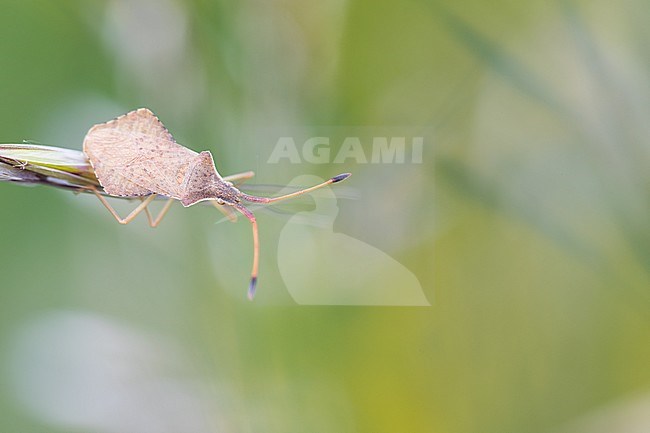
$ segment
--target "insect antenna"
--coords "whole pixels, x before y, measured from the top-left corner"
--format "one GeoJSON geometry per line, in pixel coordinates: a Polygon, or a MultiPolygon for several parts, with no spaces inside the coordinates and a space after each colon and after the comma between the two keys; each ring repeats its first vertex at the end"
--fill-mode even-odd
{"type": "Polygon", "coordinates": [[[259,238],[257,221],[253,213],[242,205],[238,204],[233,206],[246,217],[252,224],[254,252],[253,253],[253,264],[251,274],[251,278],[248,291],[248,295],[249,301],[253,299],[256,289],[258,272],[259,262],[259,238]]]}
{"type": "Polygon", "coordinates": [[[323,183],[304,189],[291,193],[277,197],[262,197],[254,196],[243,193],[242,192],[241,197],[248,201],[256,203],[271,203],[292,198],[303,194],[311,192],[322,187],[342,181],[348,178],[352,173],[343,173],[329,179],[323,183]]]}

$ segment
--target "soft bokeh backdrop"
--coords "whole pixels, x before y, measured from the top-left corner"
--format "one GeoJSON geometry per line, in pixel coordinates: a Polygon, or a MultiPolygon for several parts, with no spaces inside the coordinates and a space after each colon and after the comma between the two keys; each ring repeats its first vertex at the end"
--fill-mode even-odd
{"type": "MultiPolygon", "coordinates": [[[[119,226],[92,196],[0,183],[0,430],[15,432],[357,432],[361,433],[650,432],[650,60],[647,1],[408,1],[368,0],[281,1],[141,0],[84,1],[0,0],[0,143],[16,143],[25,139],[79,150],[88,127],[143,105],[157,113],[180,142],[196,150],[212,150],[222,175],[254,169],[257,183],[284,186],[303,173],[325,178],[343,171],[353,172],[319,229],[333,233],[322,245],[332,293],[376,288],[376,293],[414,293],[412,306],[394,306],[308,305],[292,289],[328,291],[327,273],[316,266],[312,287],[305,269],[318,263],[317,236],[286,228],[291,214],[258,211],[262,241],[260,288],[254,303],[244,297],[252,251],[249,222],[213,224],[222,217],[209,207],[174,207],[161,226],[152,231],[141,217],[129,226],[119,226]],[[364,163],[358,155],[337,163],[333,157],[353,131],[363,131],[363,152],[372,153],[368,136],[423,136],[422,161],[364,163]],[[331,137],[332,157],[321,163],[267,162],[280,137],[331,137]],[[302,273],[290,274],[293,261],[302,273]]],[[[300,201],[318,222],[320,205],[300,201]]],[[[116,203],[122,213],[134,205],[116,203]]]]}

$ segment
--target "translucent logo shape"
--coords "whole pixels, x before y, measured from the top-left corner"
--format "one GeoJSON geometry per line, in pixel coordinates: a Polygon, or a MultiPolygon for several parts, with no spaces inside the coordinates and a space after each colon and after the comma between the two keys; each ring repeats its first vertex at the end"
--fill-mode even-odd
{"type": "MultiPolygon", "coordinates": [[[[307,305],[426,306],[430,305],[416,276],[403,265],[381,250],[346,234],[334,232],[333,225],[338,213],[337,199],[331,188],[323,188],[311,194],[316,205],[313,211],[299,213],[291,217],[280,233],[277,258],[280,274],[290,294],[298,304],[307,305]]],[[[308,185],[319,180],[313,176],[300,176],[291,181],[292,186],[308,185]]]]}

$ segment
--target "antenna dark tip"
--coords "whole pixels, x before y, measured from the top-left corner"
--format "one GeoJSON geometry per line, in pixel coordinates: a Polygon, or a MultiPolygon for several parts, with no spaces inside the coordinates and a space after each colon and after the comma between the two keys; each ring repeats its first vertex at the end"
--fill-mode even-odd
{"type": "Polygon", "coordinates": [[[252,301],[254,297],[256,289],[257,281],[257,277],[255,276],[254,275],[251,279],[249,286],[248,293],[248,299],[252,301]]]}
{"type": "Polygon", "coordinates": [[[340,174],[331,178],[331,183],[336,183],[344,180],[351,176],[351,173],[344,173],[340,174]]]}

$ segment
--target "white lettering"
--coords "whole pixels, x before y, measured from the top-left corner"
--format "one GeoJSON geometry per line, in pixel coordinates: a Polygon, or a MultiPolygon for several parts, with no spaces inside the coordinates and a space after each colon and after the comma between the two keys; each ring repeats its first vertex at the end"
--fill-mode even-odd
{"type": "Polygon", "coordinates": [[[362,147],[360,139],[357,137],[346,137],[341,146],[333,162],[336,163],[343,163],[346,159],[350,158],[355,159],[357,164],[361,164],[368,163],[362,147]]]}
{"type": "Polygon", "coordinates": [[[413,137],[412,144],[412,160],[411,162],[415,164],[419,164],[423,162],[423,149],[424,137],[413,137]]]}
{"type": "Polygon", "coordinates": [[[300,163],[300,156],[297,149],[294,139],[291,137],[280,137],[277,142],[267,162],[268,163],[278,163],[280,159],[287,158],[292,163],[300,163]]]}
{"type": "Polygon", "coordinates": [[[390,140],[386,137],[374,137],[373,142],[372,163],[404,163],[405,157],[406,137],[391,137],[390,140]]]}
{"type": "Polygon", "coordinates": [[[329,163],[330,153],[329,146],[330,142],[328,137],[312,137],[307,140],[304,145],[302,154],[306,162],[317,164],[329,163]]]}

